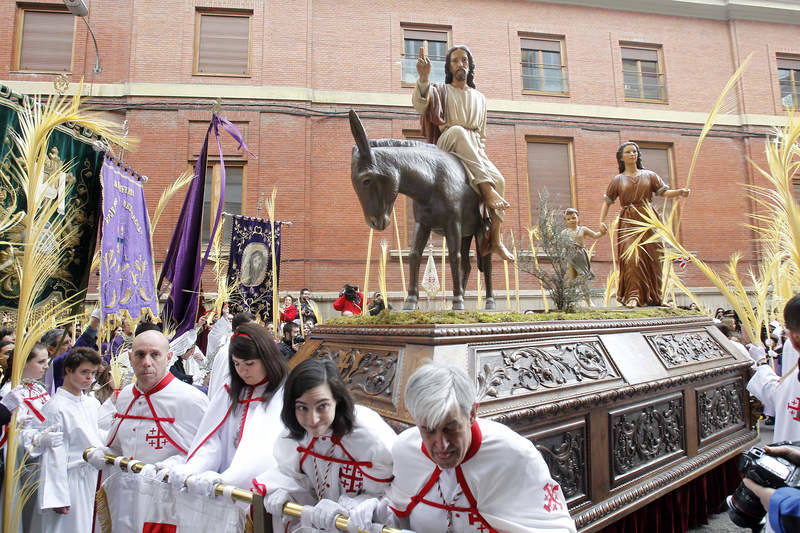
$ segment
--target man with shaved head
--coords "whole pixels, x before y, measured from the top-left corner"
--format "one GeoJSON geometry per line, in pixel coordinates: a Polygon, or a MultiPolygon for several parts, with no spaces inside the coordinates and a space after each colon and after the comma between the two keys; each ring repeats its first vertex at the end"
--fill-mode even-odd
{"type": "MultiPolygon", "coordinates": [[[[140,332],[134,339],[131,350],[130,360],[136,379],[134,384],[126,386],[119,395],[116,405],[115,421],[109,433],[107,444],[111,454],[132,457],[147,463],[155,463],[177,455],[185,456],[208,405],[208,398],[197,389],[176,379],[169,371],[173,356],[166,336],[155,328],[140,332]]],[[[97,449],[91,462],[102,463],[102,454],[105,450],[97,449]]]]}

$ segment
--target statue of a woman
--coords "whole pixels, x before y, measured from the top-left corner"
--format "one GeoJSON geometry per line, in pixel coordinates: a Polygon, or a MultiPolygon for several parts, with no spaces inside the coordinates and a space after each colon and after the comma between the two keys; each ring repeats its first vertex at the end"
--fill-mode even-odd
{"type": "MultiPolygon", "coordinates": [[[[608,213],[609,207],[618,197],[621,205],[620,220],[617,235],[617,256],[619,260],[619,276],[617,292],[617,300],[628,307],[652,305],[661,305],[661,282],[662,256],[661,243],[655,242],[639,246],[638,261],[633,257],[627,260],[623,259],[623,252],[632,246],[634,238],[625,231],[635,226],[625,220],[643,220],[640,214],[651,201],[653,193],[668,198],[689,196],[689,188],[670,189],[656,173],[643,169],[639,147],[633,141],[621,144],[616,154],[620,173],[614,177],[608,187],[601,210],[600,219],[600,227],[606,227],[604,221],[608,213]]],[[[647,233],[641,241],[646,241],[651,233],[647,233]]]]}

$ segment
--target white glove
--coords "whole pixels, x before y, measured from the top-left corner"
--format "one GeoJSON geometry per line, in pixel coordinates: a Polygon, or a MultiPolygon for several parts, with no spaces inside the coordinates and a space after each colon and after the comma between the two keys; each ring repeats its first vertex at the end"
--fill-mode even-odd
{"type": "Polygon", "coordinates": [[[287,491],[280,489],[276,489],[268,494],[266,499],[264,501],[264,507],[269,514],[280,517],[282,514],[283,505],[291,499],[289,494],[287,491]]]}
{"type": "Polygon", "coordinates": [[[347,510],[336,502],[329,499],[322,499],[313,507],[312,524],[314,527],[328,531],[337,531],[335,524],[336,517],[340,514],[347,515],[347,510]]]}
{"type": "Polygon", "coordinates": [[[26,397],[24,393],[24,385],[20,385],[10,390],[0,401],[0,404],[4,405],[8,410],[12,412],[16,409],[22,404],[26,397]]]}
{"type": "Polygon", "coordinates": [[[171,468],[162,469],[168,477],[167,482],[177,491],[182,490],[188,477],[192,472],[187,465],[183,464],[181,465],[175,465],[171,468]]]}
{"type": "Polygon", "coordinates": [[[301,508],[300,524],[301,528],[311,530],[313,529],[312,517],[314,512],[314,506],[306,505],[301,508]]]}
{"type": "Polygon", "coordinates": [[[219,473],[212,471],[208,471],[197,474],[192,474],[186,478],[186,484],[188,492],[199,495],[211,498],[215,498],[215,488],[218,484],[223,482],[223,480],[219,473]]]}
{"type": "Polygon", "coordinates": [[[766,353],[763,347],[752,344],[748,344],[747,349],[748,347],[748,352],[750,356],[754,361],[758,362],[766,357],[766,353]]]}
{"type": "Polygon", "coordinates": [[[156,480],[157,478],[157,474],[156,467],[151,464],[146,464],[140,469],[140,474],[144,477],[149,479],[156,480]]]}
{"type": "Polygon", "coordinates": [[[349,511],[348,533],[356,533],[360,530],[370,531],[372,526],[374,513],[380,504],[380,500],[376,498],[370,498],[361,502],[349,511]]]}
{"type": "Polygon", "coordinates": [[[63,432],[48,428],[34,437],[33,442],[34,446],[38,448],[54,448],[63,444],[63,432]]]}
{"type": "Polygon", "coordinates": [[[110,450],[105,447],[97,447],[88,454],[87,461],[98,470],[102,470],[107,465],[105,460],[105,456],[108,452],[110,455],[110,450]]]}

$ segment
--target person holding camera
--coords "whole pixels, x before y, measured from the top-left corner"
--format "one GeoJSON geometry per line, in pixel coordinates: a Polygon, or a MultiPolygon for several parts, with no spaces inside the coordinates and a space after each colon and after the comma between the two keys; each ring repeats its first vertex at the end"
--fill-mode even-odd
{"type": "Polygon", "coordinates": [[[363,293],[359,291],[359,287],[347,284],[343,288],[338,298],[333,304],[334,309],[341,312],[343,316],[352,316],[361,315],[363,311],[363,307],[364,297],[363,293]]]}
{"type": "MultiPolygon", "coordinates": [[[[743,484],[754,495],[759,499],[763,508],[760,512],[768,511],[768,521],[771,528],[775,533],[787,533],[800,531],[800,489],[788,486],[777,488],[761,485],[750,477],[765,477],[762,482],[779,486],[784,484],[788,481],[784,478],[780,481],[769,479],[762,472],[755,476],[749,472],[760,467],[748,461],[743,484]]],[[[795,472],[796,466],[800,466],[800,448],[793,445],[773,447],[767,446],[763,450],[767,453],[755,460],[754,463],[764,463],[769,473],[782,475],[786,472],[795,472]],[[778,461],[773,457],[780,457],[787,461],[778,461]]],[[[788,473],[789,482],[797,483],[796,474],[788,473]]],[[[741,486],[731,498],[741,500],[737,496],[740,492],[741,486]]]]}
{"type": "Polygon", "coordinates": [[[300,326],[293,322],[286,322],[283,327],[283,337],[280,343],[278,343],[278,347],[287,362],[291,359],[304,342],[304,338],[300,334],[300,326]]]}
{"type": "MultiPolygon", "coordinates": [[[[375,316],[385,309],[386,309],[386,305],[380,292],[376,292],[368,308],[370,316],[375,316]]],[[[391,305],[388,305],[388,309],[392,309],[391,305]]]]}
{"type": "MultiPolygon", "coordinates": [[[[757,360],[757,370],[747,385],[748,392],[759,399],[764,404],[775,408],[774,440],[779,441],[800,441],[800,404],[797,399],[800,398],[800,384],[796,365],[792,368],[787,368],[782,377],[778,376],[769,364],[763,348],[754,346],[750,348],[753,359],[757,360]]],[[[785,304],[784,313],[785,332],[787,336],[786,346],[790,344],[796,349],[800,350],[800,295],[795,295],[785,304]]]]}

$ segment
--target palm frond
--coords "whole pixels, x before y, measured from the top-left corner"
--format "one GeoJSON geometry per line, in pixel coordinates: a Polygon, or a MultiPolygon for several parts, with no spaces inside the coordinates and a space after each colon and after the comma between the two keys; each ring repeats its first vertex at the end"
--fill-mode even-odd
{"type": "Polygon", "coordinates": [[[162,214],[172,197],[181,189],[186,186],[196,177],[192,170],[188,170],[183,173],[163,191],[155,210],[151,224],[151,234],[153,234],[162,214]]]}

